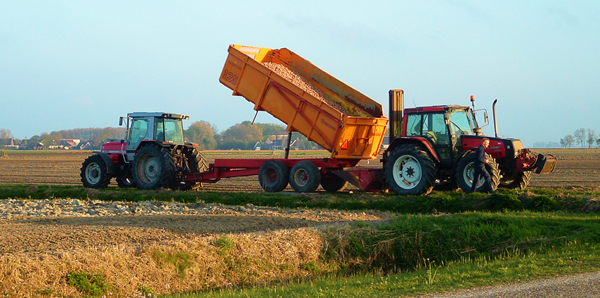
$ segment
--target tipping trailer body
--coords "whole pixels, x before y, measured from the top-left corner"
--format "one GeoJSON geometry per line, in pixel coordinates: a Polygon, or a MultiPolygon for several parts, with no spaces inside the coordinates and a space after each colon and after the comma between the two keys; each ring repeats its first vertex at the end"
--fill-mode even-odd
{"type": "Polygon", "coordinates": [[[220,77],[220,83],[233,90],[233,95],[242,96],[254,104],[254,111],[265,111],[286,124],[286,130],[299,132],[331,153],[331,158],[342,159],[377,159],[387,127],[388,119],[384,115],[383,106],[320,69],[307,60],[285,48],[275,49],[236,45],[230,45],[227,58],[220,77]],[[295,79],[286,78],[267,67],[265,63],[275,64],[292,72],[295,79]],[[306,90],[306,84],[319,93],[319,98],[306,90]]]}

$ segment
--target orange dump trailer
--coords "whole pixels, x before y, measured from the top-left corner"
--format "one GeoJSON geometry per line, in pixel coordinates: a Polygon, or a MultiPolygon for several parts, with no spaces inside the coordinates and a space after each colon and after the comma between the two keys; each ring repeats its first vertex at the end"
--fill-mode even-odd
{"type": "Polygon", "coordinates": [[[253,103],[255,111],[265,111],[285,123],[289,132],[296,131],[331,152],[331,158],[340,159],[377,159],[388,124],[388,118],[384,117],[383,108],[380,104],[347,85],[286,48],[275,49],[237,45],[229,45],[228,55],[220,77],[220,83],[233,90],[233,95],[242,96],[253,103]]]}

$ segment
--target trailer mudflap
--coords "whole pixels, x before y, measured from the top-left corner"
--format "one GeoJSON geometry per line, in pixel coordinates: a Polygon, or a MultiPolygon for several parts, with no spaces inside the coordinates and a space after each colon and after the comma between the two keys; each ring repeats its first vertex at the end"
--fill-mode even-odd
{"type": "Polygon", "coordinates": [[[383,169],[377,168],[371,168],[367,169],[358,169],[332,172],[341,178],[356,186],[362,191],[382,191],[384,187],[383,181],[384,181],[383,173],[383,169]]]}
{"type": "Polygon", "coordinates": [[[550,154],[545,155],[541,154],[539,154],[537,160],[535,173],[540,174],[547,174],[553,172],[555,169],[558,159],[554,156],[550,154]]]}

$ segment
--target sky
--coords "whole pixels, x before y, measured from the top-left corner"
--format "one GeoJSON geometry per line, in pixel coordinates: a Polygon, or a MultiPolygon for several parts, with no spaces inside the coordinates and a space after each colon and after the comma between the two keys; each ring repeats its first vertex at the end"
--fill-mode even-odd
{"type": "MultiPolygon", "coordinates": [[[[27,138],[47,132],[90,127],[117,127],[119,117],[131,112],[170,112],[190,115],[187,126],[196,121],[208,121],[221,132],[234,125],[254,118],[253,104],[235,95],[218,81],[230,43],[271,48],[288,48],[357,90],[382,104],[387,115],[389,89],[404,89],[406,107],[451,104],[470,105],[469,97],[474,94],[477,108],[486,108],[491,117],[491,103],[497,98],[499,136],[521,139],[526,147],[538,142],[556,142],[580,128],[591,129],[600,134],[600,20],[600,1],[510,0],[495,1],[440,0],[340,1],[317,0],[289,1],[84,1],[12,1],[0,0],[0,128],[9,129],[16,138],[27,138]]],[[[260,112],[255,122],[284,124],[264,112],[260,112]]],[[[493,123],[483,129],[485,134],[493,135],[493,123]]]]}

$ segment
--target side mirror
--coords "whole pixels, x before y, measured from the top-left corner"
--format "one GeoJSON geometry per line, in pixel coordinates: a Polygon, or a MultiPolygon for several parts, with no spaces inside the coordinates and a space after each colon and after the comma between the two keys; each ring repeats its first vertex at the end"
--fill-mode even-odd
{"type": "Polygon", "coordinates": [[[122,126],[124,121],[124,117],[120,117],[119,120],[119,126],[122,126]]]}

